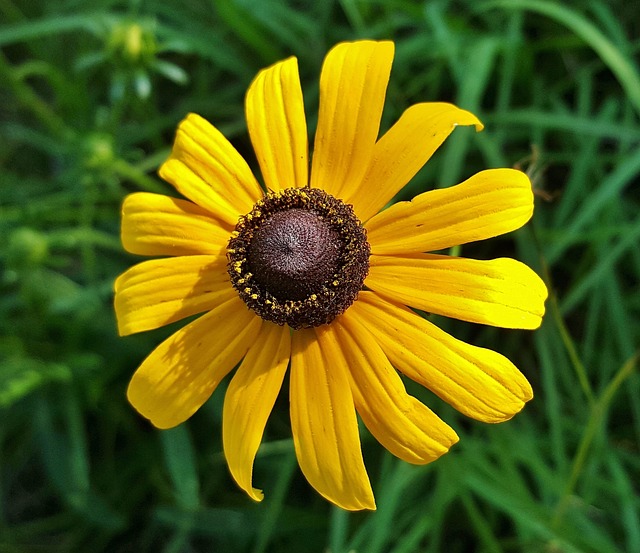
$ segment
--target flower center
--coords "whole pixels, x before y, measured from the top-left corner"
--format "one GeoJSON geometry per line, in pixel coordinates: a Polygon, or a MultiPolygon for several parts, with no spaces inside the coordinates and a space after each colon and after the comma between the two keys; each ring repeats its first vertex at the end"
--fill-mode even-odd
{"type": "Polygon", "coordinates": [[[352,304],[361,288],[368,272],[370,248],[366,238],[366,232],[350,206],[318,189],[311,188],[293,189],[268,194],[253,207],[252,211],[241,217],[228,244],[228,269],[233,286],[248,306],[264,319],[281,325],[286,324],[295,329],[318,326],[329,323],[352,304]]]}
{"type": "Polygon", "coordinates": [[[263,286],[281,301],[304,299],[332,278],[338,269],[341,244],[339,234],[320,216],[313,212],[299,208],[295,208],[275,213],[258,228],[250,245],[248,255],[250,272],[255,275],[256,282],[263,286]]]}

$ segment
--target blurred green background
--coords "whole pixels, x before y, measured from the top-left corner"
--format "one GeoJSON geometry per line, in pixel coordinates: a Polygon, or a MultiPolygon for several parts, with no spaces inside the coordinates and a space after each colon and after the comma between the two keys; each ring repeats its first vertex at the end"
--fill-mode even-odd
{"type": "Polygon", "coordinates": [[[0,0],[0,552],[281,552],[636,552],[640,552],[640,378],[635,370],[640,333],[640,124],[640,18],[637,3],[620,0],[521,1],[223,0],[0,0]],[[514,255],[544,275],[552,291],[543,327],[535,332],[501,330],[434,318],[454,336],[507,354],[531,380],[536,396],[520,416],[498,427],[466,420],[428,392],[408,383],[409,388],[455,428],[462,439],[445,458],[422,468],[399,462],[367,435],[363,439],[365,458],[376,494],[378,512],[350,514],[330,506],[309,487],[297,468],[290,436],[286,388],[275,406],[255,468],[255,485],[265,490],[265,502],[256,505],[231,482],[220,445],[223,384],[201,411],[182,427],[162,432],[152,428],[126,403],[125,388],[136,366],[173,327],[122,339],[117,336],[112,307],[113,278],[137,260],[122,251],[119,241],[119,204],[128,192],[144,190],[174,194],[154,173],[168,154],[177,122],[194,110],[217,125],[256,168],[243,117],[243,94],[258,69],[290,55],[298,55],[311,131],[317,118],[318,78],[323,56],[334,43],[357,38],[395,39],[397,51],[382,125],[387,128],[408,106],[419,101],[451,101],[477,114],[487,126],[482,134],[460,127],[398,198],[405,199],[430,188],[454,184],[484,168],[518,166],[531,175],[537,193],[534,221],[518,232],[486,243],[464,246],[461,254],[479,258],[514,255]]]}

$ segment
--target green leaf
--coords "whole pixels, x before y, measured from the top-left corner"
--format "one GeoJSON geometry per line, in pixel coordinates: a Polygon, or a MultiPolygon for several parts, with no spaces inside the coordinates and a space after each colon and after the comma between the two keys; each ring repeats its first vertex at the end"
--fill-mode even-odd
{"type": "Polygon", "coordinates": [[[198,508],[200,502],[199,497],[199,480],[195,463],[195,454],[190,436],[185,424],[172,429],[161,431],[159,435],[163,448],[164,460],[174,488],[176,503],[185,510],[194,510],[198,508]]]}

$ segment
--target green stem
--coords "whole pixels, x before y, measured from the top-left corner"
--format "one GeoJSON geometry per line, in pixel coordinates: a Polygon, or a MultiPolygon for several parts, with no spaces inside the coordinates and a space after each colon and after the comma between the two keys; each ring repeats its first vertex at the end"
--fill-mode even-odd
{"type": "Polygon", "coordinates": [[[123,159],[118,159],[114,161],[112,168],[117,175],[134,183],[141,189],[148,192],[152,192],[161,194],[165,194],[167,190],[164,186],[154,179],[150,177],[123,159]]]}
{"type": "Polygon", "coordinates": [[[51,133],[60,138],[65,140],[69,140],[73,134],[72,130],[68,128],[61,117],[45,102],[36,94],[28,84],[17,78],[14,69],[1,51],[0,53],[0,83],[4,82],[7,87],[12,91],[17,101],[34,114],[40,121],[51,133]]]}
{"type": "Polygon", "coordinates": [[[562,340],[571,361],[581,387],[591,407],[593,407],[594,403],[594,394],[588,379],[586,370],[579,357],[574,343],[562,318],[555,294],[551,294],[549,300],[554,320],[558,328],[562,340]]]}
{"type": "Polygon", "coordinates": [[[90,244],[93,246],[107,249],[113,251],[121,252],[122,248],[119,239],[108,233],[99,231],[93,228],[63,228],[50,232],[47,236],[49,244],[52,248],[67,249],[73,249],[85,244],[90,244]]]}
{"type": "Polygon", "coordinates": [[[590,447],[597,432],[603,425],[609,406],[615,394],[622,384],[632,373],[635,369],[640,352],[637,352],[621,367],[592,407],[587,424],[574,459],[569,477],[555,511],[552,521],[552,526],[557,529],[563,518],[583,470],[587,459],[590,447]]]}

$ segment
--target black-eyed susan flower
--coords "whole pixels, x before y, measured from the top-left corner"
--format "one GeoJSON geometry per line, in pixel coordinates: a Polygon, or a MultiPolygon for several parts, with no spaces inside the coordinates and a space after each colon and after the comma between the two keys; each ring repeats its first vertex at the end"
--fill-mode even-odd
{"type": "Polygon", "coordinates": [[[395,46],[390,42],[363,41],[336,45],[326,57],[321,74],[319,115],[310,174],[306,124],[296,58],[289,58],[260,72],[245,96],[248,128],[264,180],[263,190],[243,158],[213,125],[192,113],[179,126],[171,156],[160,168],[160,175],[189,200],[144,193],[128,195],[123,205],[122,238],[125,249],[136,254],[165,257],[136,264],[117,279],[115,305],[121,335],[152,329],[198,313],[207,312],[162,342],[139,367],[128,386],[128,398],[134,407],[160,429],[183,423],[209,398],[220,381],[239,363],[225,395],[222,432],[225,456],[235,481],[256,501],[263,493],[252,487],[252,466],[269,416],[288,369],[291,425],[296,455],[306,479],[323,497],[348,510],[376,508],[361,452],[357,415],[375,438],[395,456],[422,465],[440,457],[458,440],[456,433],[421,402],[407,393],[399,372],[425,386],[466,415],[486,423],[508,420],[533,396],[529,383],[511,362],[498,353],[458,341],[409,308],[499,327],[533,329],[540,325],[547,291],[539,276],[514,259],[474,260],[429,253],[506,233],[524,225],[533,213],[531,183],[523,173],[510,169],[486,170],[451,188],[430,191],[385,209],[386,204],[417,172],[457,125],[483,126],[473,114],[444,102],[412,105],[380,139],[377,135],[395,46]]]}

